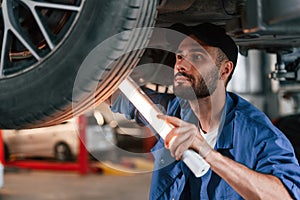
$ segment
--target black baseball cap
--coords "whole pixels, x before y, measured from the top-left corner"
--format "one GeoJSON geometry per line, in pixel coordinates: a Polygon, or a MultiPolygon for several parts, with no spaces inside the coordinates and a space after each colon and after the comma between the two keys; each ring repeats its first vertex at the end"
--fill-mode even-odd
{"type": "Polygon", "coordinates": [[[203,42],[208,45],[220,48],[225,54],[228,58],[229,60],[233,62],[234,66],[236,66],[237,59],[238,55],[238,48],[236,44],[230,36],[226,34],[226,33],[225,29],[219,26],[209,23],[204,23],[194,26],[187,26],[183,24],[179,23],[178,23],[171,25],[170,29],[177,31],[186,35],[194,35],[203,42]]]}

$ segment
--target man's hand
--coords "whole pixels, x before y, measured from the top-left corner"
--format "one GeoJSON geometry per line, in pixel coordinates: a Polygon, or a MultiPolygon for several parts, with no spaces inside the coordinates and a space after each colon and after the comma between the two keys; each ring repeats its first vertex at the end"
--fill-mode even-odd
{"type": "Polygon", "coordinates": [[[164,120],[168,123],[174,126],[174,127],[171,132],[167,135],[164,141],[165,141],[165,147],[170,150],[172,156],[177,160],[181,159],[183,152],[188,149],[193,149],[203,157],[205,158],[213,149],[210,146],[201,135],[199,132],[198,128],[193,124],[184,121],[176,117],[173,117],[165,115],[158,115],[157,117],[160,119],[164,120]]]}

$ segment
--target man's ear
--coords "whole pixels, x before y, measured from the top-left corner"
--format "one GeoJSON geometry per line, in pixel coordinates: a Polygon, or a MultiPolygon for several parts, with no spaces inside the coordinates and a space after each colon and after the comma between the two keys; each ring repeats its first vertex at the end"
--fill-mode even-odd
{"type": "Polygon", "coordinates": [[[226,61],[221,65],[220,74],[220,79],[226,81],[232,72],[234,67],[233,62],[228,60],[226,61]]]}

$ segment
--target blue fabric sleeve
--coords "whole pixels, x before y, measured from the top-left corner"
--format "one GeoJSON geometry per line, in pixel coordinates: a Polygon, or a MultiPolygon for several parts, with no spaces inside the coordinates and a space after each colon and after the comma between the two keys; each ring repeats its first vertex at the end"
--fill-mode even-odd
{"type": "Polygon", "coordinates": [[[134,115],[135,109],[133,105],[130,102],[126,96],[122,93],[120,93],[116,100],[114,102],[111,106],[111,110],[112,112],[124,114],[127,119],[130,120],[134,119],[134,115]]]}
{"type": "MultiPolygon", "coordinates": [[[[286,137],[282,135],[277,133],[259,144],[258,145],[259,152],[257,152],[258,161],[257,166],[257,171],[267,174],[272,174],[280,179],[294,199],[300,199],[300,168],[297,160],[296,160],[294,151],[291,144],[286,137]]],[[[261,130],[262,132],[267,131],[271,131],[269,130],[261,130]]],[[[261,134],[266,136],[268,134],[261,134]]]]}

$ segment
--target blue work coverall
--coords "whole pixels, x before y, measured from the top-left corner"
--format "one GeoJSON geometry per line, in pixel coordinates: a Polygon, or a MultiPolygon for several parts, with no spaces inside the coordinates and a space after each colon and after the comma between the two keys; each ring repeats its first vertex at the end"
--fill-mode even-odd
{"type": "MultiPolygon", "coordinates": [[[[223,126],[219,128],[218,138],[214,149],[224,155],[246,166],[251,169],[261,173],[274,175],[280,179],[294,199],[300,199],[300,168],[291,144],[281,131],[274,126],[264,113],[260,111],[244,99],[233,93],[227,92],[226,97],[226,105],[223,114],[223,126]]],[[[204,176],[197,179],[182,161],[175,161],[171,156],[169,151],[165,149],[163,140],[160,138],[152,150],[155,159],[149,200],[164,199],[168,200],[173,199],[199,199],[203,200],[210,199],[226,199],[230,200],[243,199],[232,187],[219,176],[210,169],[204,176]]],[[[187,101],[181,99],[169,94],[159,94],[150,90],[144,90],[153,101],[166,109],[166,115],[175,116],[185,121],[198,125],[198,121],[193,112],[189,107],[187,101]]],[[[138,113],[131,103],[121,94],[111,107],[113,112],[119,112],[125,114],[127,118],[134,119],[138,122],[146,123],[144,119],[138,113]]]]}

